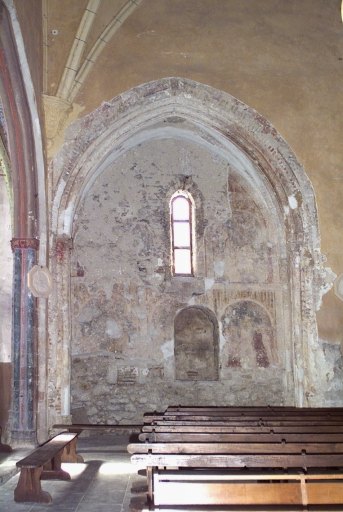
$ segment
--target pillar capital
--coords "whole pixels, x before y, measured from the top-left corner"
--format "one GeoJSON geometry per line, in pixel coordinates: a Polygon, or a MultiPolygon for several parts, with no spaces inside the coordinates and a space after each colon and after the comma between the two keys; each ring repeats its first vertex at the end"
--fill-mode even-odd
{"type": "Polygon", "coordinates": [[[39,240],[36,238],[13,238],[11,241],[11,247],[13,252],[16,249],[31,249],[38,250],[39,248],[39,240]]]}

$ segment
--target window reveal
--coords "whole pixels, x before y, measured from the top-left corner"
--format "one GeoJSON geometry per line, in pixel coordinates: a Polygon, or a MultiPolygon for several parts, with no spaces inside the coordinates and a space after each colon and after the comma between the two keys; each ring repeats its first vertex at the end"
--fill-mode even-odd
{"type": "Polygon", "coordinates": [[[183,191],[179,191],[172,197],[170,205],[171,223],[171,241],[172,271],[173,275],[193,276],[194,272],[194,256],[193,252],[194,248],[193,239],[194,209],[192,200],[190,195],[183,191]]]}

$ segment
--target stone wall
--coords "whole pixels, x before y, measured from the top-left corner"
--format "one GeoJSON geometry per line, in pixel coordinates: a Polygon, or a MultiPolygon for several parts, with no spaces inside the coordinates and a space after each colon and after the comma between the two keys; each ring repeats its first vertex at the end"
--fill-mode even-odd
{"type": "Polygon", "coordinates": [[[332,364],[336,354],[326,357],[318,336],[315,312],[320,308],[322,295],[330,288],[334,277],[321,254],[315,198],[311,184],[289,147],[265,118],[233,97],[205,85],[179,78],[168,78],[142,85],[108,102],[73,126],[67,142],[50,167],[50,186],[52,197],[51,269],[56,278],[56,286],[49,302],[49,423],[73,418],[93,422],[117,422],[140,421],[144,410],[162,409],[169,403],[254,404],[339,405],[340,384],[332,364]],[[172,275],[170,240],[170,199],[179,191],[189,194],[194,204],[195,271],[193,276],[172,275]]]}
{"type": "Polygon", "coordinates": [[[279,273],[279,238],[284,239],[284,226],[276,227],[266,208],[265,199],[252,183],[227,160],[191,141],[166,137],[139,144],[103,171],[88,191],[76,214],[71,273],[72,279],[72,407],[78,415],[82,409],[90,422],[138,421],[144,411],[164,408],[170,403],[239,404],[283,404],[292,402],[285,385],[286,355],[281,347],[292,342],[278,322],[283,322],[282,316],[277,319],[276,306],[281,311],[286,305],[280,303],[278,291],[287,285],[286,275],[281,283],[279,273]],[[196,268],[194,277],[171,276],[169,203],[172,193],[185,188],[195,201],[196,268]],[[212,329],[204,347],[205,315],[193,310],[196,305],[208,308],[220,327],[215,339],[212,329]],[[219,355],[211,357],[211,342],[213,355],[219,340],[219,355]],[[180,310],[184,317],[180,325],[180,316],[180,310]]]}

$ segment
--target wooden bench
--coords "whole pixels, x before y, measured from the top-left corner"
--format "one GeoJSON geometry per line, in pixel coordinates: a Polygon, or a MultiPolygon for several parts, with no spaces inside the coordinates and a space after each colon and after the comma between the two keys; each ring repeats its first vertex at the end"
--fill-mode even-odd
{"type": "Polygon", "coordinates": [[[307,442],[316,443],[343,443],[343,431],[338,433],[326,432],[267,432],[259,430],[253,432],[185,432],[164,431],[160,432],[153,431],[140,433],[138,437],[139,441],[150,443],[190,442],[194,443],[217,442],[231,443],[240,442],[251,443],[256,442],[261,443],[265,442],[280,443],[284,442],[289,443],[307,442]]]}
{"type": "Polygon", "coordinates": [[[306,410],[304,414],[298,409],[272,411],[268,408],[249,408],[249,415],[246,409],[224,410],[198,408],[195,415],[194,407],[177,418],[169,419],[176,412],[169,409],[165,413],[149,415],[156,416],[152,421],[145,416],[145,423],[139,436],[141,443],[131,443],[128,448],[133,463],[146,468],[148,487],[148,500],[151,507],[168,506],[239,506],[241,510],[251,510],[252,506],[277,507],[298,506],[297,510],[307,510],[309,505],[326,507],[339,505],[343,507],[343,418],[338,410],[331,411],[327,409],[306,410]]]}
{"type": "MultiPolygon", "coordinates": [[[[306,416],[316,415],[318,414],[323,415],[327,414],[331,416],[335,415],[342,416],[343,414],[343,408],[310,407],[306,408],[299,408],[294,406],[288,407],[278,406],[256,407],[257,406],[243,407],[239,407],[225,406],[221,407],[213,406],[193,406],[189,407],[183,406],[170,406],[162,413],[158,413],[163,415],[170,414],[182,414],[186,415],[191,414],[213,414],[224,413],[228,416],[238,414],[243,416],[253,414],[251,415],[261,414],[274,415],[272,414],[293,415],[291,414],[306,416]]],[[[153,414],[157,414],[155,413],[146,413],[146,415],[153,414]]]]}
{"type": "Polygon", "coordinates": [[[313,433],[317,432],[332,433],[338,433],[343,432],[343,425],[329,424],[326,423],[317,425],[310,424],[302,425],[297,424],[275,425],[258,425],[244,424],[235,425],[224,423],[219,424],[207,423],[199,425],[195,421],[191,424],[184,424],[180,425],[175,422],[171,424],[162,424],[144,425],[142,428],[142,432],[210,432],[245,433],[264,432],[287,433],[295,432],[313,433]]]}
{"type": "Polygon", "coordinates": [[[16,464],[20,471],[19,481],[14,491],[14,500],[17,502],[31,502],[50,503],[52,499],[50,494],[42,490],[41,485],[41,480],[46,479],[51,479],[70,480],[70,474],[61,469],[61,462],[83,462],[82,457],[76,453],[76,445],[77,433],[61,433],[50,439],[42,445],[37,447],[35,450],[16,464]]]}
{"type": "Polygon", "coordinates": [[[132,463],[146,466],[148,482],[148,499],[150,506],[202,505],[269,505],[328,505],[343,504],[343,473],[338,471],[336,467],[343,467],[343,443],[265,443],[261,442],[249,443],[186,443],[132,443],[128,447],[132,463]],[[174,470],[182,467],[181,471],[174,470]]]}
{"type": "Polygon", "coordinates": [[[76,433],[80,433],[85,430],[100,432],[101,431],[118,431],[122,430],[135,431],[139,431],[143,425],[139,424],[91,424],[75,423],[73,424],[57,424],[53,425],[52,429],[61,429],[76,433]]]}
{"type": "Polygon", "coordinates": [[[159,424],[171,422],[186,423],[195,422],[201,424],[204,422],[221,422],[243,424],[255,422],[259,424],[266,423],[275,423],[279,422],[286,423],[298,423],[296,422],[319,424],[317,423],[338,424],[343,425],[343,416],[315,415],[308,416],[299,414],[297,415],[264,415],[236,416],[227,416],[224,414],[213,415],[215,414],[189,415],[167,414],[163,415],[156,415],[144,416],[144,424],[159,424]]]}

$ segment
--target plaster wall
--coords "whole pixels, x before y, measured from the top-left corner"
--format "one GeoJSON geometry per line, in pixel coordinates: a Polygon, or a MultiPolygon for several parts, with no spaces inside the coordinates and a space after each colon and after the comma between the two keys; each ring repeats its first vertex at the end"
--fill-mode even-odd
{"type": "Polygon", "coordinates": [[[41,97],[43,90],[43,63],[42,10],[42,3],[35,0],[30,0],[20,1],[14,0],[14,3],[25,47],[25,51],[30,71],[31,78],[34,90],[39,117],[39,123],[43,125],[43,115],[41,97]]]}

